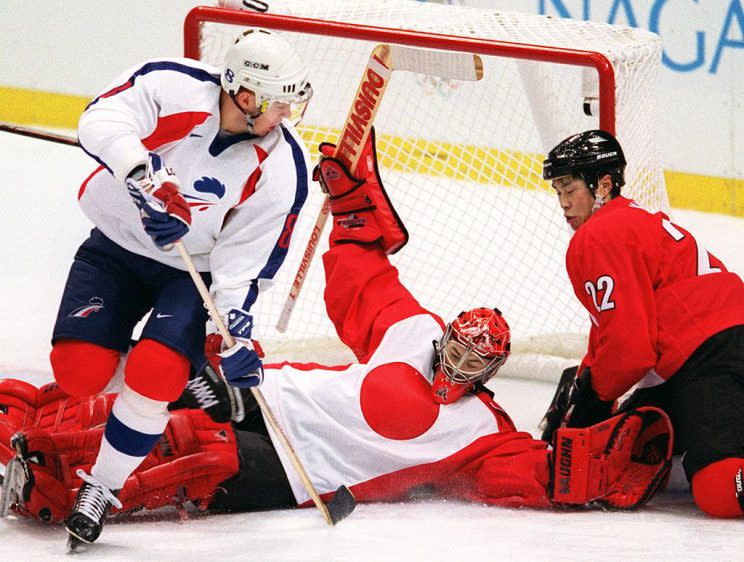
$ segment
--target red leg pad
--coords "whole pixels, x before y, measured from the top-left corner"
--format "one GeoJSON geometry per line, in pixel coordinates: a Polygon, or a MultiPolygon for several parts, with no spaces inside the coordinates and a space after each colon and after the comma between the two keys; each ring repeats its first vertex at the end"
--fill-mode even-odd
{"type": "Polygon", "coordinates": [[[63,392],[71,396],[88,396],[101,392],[109,382],[115,372],[119,362],[120,355],[118,351],[105,348],[99,345],[78,340],[67,339],[57,341],[54,345],[50,356],[50,360],[55,378],[63,392]]]}
{"type": "Polygon", "coordinates": [[[696,504],[707,514],[714,517],[730,518],[744,516],[744,492],[742,488],[742,476],[744,472],[744,458],[728,458],[709,465],[695,473],[692,480],[692,490],[696,504]]]}
{"type": "Polygon", "coordinates": [[[175,400],[181,395],[188,379],[190,364],[186,357],[166,346],[154,340],[148,339],[142,339],[130,352],[125,369],[125,382],[134,391],[150,399],[169,402],[175,400]]]}

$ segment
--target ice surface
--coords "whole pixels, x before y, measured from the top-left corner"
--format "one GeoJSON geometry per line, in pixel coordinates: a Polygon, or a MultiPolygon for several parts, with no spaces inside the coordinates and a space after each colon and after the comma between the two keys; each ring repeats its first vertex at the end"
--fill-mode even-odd
{"type": "MultiPolygon", "coordinates": [[[[315,509],[291,510],[216,516],[194,515],[184,524],[171,509],[110,521],[99,542],[87,552],[74,555],[80,560],[233,560],[447,560],[597,560],[744,560],[744,521],[711,520],[696,510],[682,477],[677,472],[669,488],[638,513],[606,513],[598,511],[552,511],[513,510],[433,500],[404,504],[360,505],[350,517],[329,529],[315,509]]],[[[3,199],[0,226],[0,261],[2,265],[0,311],[4,328],[0,330],[0,377],[18,377],[39,385],[50,380],[48,363],[49,339],[59,298],[74,252],[91,226],[77,207],[74,193],[93,165],[80,150],[0,133],[0,168],[3,172],[3,199]]],[[[0,522],[0,559],[14,561],[68,559],[64,554],[66,535],[64,529],[11,518],[0,522]]],[[[744,276],[744,219],[676,210],[671,219],[690,230],[731,269],[744,276]]],[[[511,413],[518,427],[537,433],[536,425],[554,390],[550,384],[533,381],[498,379],[491,385],[499,402],[511,413]]]]}

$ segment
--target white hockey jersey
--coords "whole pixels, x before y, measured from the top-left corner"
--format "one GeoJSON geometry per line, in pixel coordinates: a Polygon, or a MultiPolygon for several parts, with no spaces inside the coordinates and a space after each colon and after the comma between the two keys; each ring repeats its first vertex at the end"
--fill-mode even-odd
{"type": "Polygon", "coordinates": [[[134,167],[146,161],[148,150],[158,153],[167,167],[172,168],[180,180],[182,193],[192,210],[192,227],[183,241],[198,270],[212,273],[211,293],[222,313],[232,308],[250,309],[262,287],[273,278],[286,256],[293,227],[307,196],[309,177],[309,155],[297,133],[287,120],[262,138],[250,134],[228,135],[221,131],[219,104],[221,88],[218,69],[192,59],[154,59],[128,70],[115,79],[106,90],[89,104],[79,122],[78,134],[82,148],[102,165],[83,182],[78,197],[83,211],[106,236],[127,250],[179,269],[185,269],[177,250],[163,251],[156,247],[142,226],[138,210],[127,193],[124,180],[134,167]]]}
{"type": "MultiPolygon", "coordinates": [[[[348,485],[358,501],[400,500],[422,488],[441,492],[443,496],[502,505],[549,506],[546,489],[549,478],[547,444],[515,429],[512,421],[485,390],[464,397],[455,403],[443,407],[430,396],[434,353],[432,342],[443,335],[442,321],[422,307],[400,282],[396,271],[380,247],[343,244],[331,248],[323,257],[327,276],[325,295],[327,311],[342,341],[358,356],[360,363],[334,367],[312,364],[291,364],[266,365],[262,392],[320,494],[330,494],[342,484],[348,485]]],[[[273,431],[269,432],[299,505],[307,504],[309,496],[273,431]]]]}

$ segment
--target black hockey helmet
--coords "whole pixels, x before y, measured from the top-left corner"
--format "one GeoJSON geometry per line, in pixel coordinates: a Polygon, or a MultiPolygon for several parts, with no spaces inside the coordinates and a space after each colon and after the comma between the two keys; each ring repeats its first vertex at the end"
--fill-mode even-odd
{"type": "Polygon", "coordinates": [[[597,187],[599,178],[606,174],[610,174],[613,184],[612,196],[619,195],[620,189],[625,183],[624,178],[624,172],[626,161],[621,146],[614,136],[605,131],[596,129],[587,131],[570,136],[559,143],[550,151],[543,163],[543,179],[548,180],[570,175],[581,177],[593,193],[597,187]]]}

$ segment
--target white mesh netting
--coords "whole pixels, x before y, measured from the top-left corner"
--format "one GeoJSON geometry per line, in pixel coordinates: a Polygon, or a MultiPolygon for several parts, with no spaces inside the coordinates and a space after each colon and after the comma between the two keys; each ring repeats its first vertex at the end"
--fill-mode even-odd
{"type": "MultiPolygon", "coordinates": [[[[589,324],[572,291],[564,270],[564,255],[570,235],[550,186],[540,178],[544,153],[567,135],[598,126],[598,118],[584,115],[582,85],[596,82],[594,69],[483,55],[484,76],[480,82],[458,82],[402,72],[394,73],[375,122],[382,175],[387,191],[410,232],[410,243],[392,258],[404,282],[422,304],[448,320],[463,309],[483,305],[500,307],[513,329],[513,350],[529,361],[509,360],[507,369],[529,377],[540,371],[534,355],[577,359],[584,353],[589,324]]],[[[624,192],[652,210],[669,206],[655,148],[655,84],[662,52],[658,36],[637,29],[531,15],[395,0],[369,2],[330,0],[271,0],[270,13],[511,42],[601,52],[613,65],[616,82],[616,130],[629,162],[624,192]]],[[[254,309],[257,336],[276,358],[335,360],[338,346],[323,305],[323,274],[318,255],[328,246],[325,234],[285,335],[273,329],[295,274],[323,197],[315,184],[296,226],[291,251],[271,290],[264,291],[254,309]]],[[[320,140],[336,141],[374,42],[282,31],[301,51],[309,65],[314,94],[300,129],[314,159],[320,140]]],[[[201,34],[201,59],[218,66],[240,27],[205,22],[201,34]]]]}

